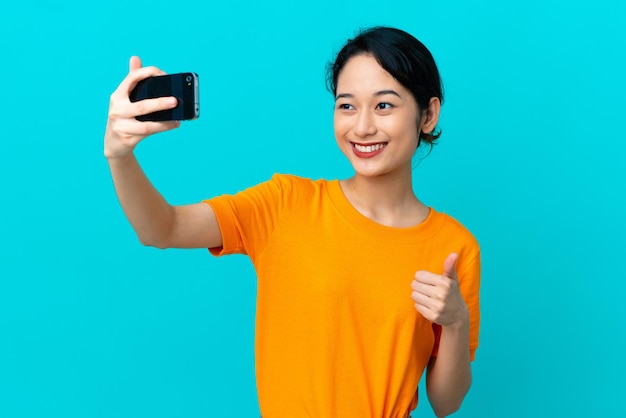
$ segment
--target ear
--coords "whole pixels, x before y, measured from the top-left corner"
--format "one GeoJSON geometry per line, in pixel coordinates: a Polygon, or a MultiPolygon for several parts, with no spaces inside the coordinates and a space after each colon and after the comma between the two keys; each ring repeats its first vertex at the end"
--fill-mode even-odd
{"type": "Polygon", "coordinates": [[[423,114],[421,132],[428,134],[434,131],[438,122],[439,117],[440,113],[441,103],[439,97],[432,97],[429,102],[428,108],[424,110],[423,114]]]}

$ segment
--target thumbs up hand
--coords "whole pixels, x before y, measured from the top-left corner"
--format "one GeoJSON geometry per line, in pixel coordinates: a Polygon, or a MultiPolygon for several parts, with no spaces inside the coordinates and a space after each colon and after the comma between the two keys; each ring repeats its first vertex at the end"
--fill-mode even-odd
{"type": "Polygon", "coordinates": [[[445,260],[443,264],[443,274],[437,274],[426,271],[417,271],[411,285],[413,291],[411,295],[417,310],[421,314],[427,319],[432,322],[442,326],[458,326],[467,325],[469,321],[469,312],[460,292],[458,280],[455,269],[455,265],[458,258],[458,253],[451,253],[445,260]]]}

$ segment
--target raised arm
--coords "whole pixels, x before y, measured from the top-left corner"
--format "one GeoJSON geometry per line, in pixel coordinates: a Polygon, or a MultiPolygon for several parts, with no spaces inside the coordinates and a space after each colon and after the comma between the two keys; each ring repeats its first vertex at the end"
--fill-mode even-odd
{"type": "Polygon", "coordinates": [[[172,97],[142,100],[134,103],[130,102],[129,94],[139,81],[148,77],[165,74],[156,67],[141,67],[141,62],[137,56],[130,59],[130,72],[111,96],[108,118],[104,141],[104,154],[108,161],[116,192],[123,210],[142,244],[162,248],[208,248],[222,246],[222,238],[214,212],[208,204],[200,203],[183,206],[171,206],[154,187],[145,175],[133,153],[135,146],[142,140],[152,134],[177,128],[180,122],[140,122],[134,117],[160,110],[176,107],[176,99],[172,97]]]}

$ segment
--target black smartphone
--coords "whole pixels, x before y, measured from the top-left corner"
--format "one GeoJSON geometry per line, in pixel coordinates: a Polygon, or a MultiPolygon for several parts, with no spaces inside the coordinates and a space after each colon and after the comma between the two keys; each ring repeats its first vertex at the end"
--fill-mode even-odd
{"type": "Polygon", "coordinates": [[[152,98],[174,96],[178,101],[176,108],[159,111],[144,115],[137,116],[136,119],[142,121],[157,121],[190,120],[199,118],[199,91],[198,74],[191,72],[181,73],[150,77],[139,82],[129,95],[131,102],[136,102],[143,99],[152,98]]]}

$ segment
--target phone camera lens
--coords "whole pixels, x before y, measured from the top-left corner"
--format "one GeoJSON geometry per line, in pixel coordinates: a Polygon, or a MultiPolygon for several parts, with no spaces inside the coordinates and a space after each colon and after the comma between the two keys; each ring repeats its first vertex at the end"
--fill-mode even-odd
{"type": "Polygon", "coordinates": [[[188,83],[192,81],[192,76],[188,75],[187,77],[186,75],[186,80],[188,83]]]}

